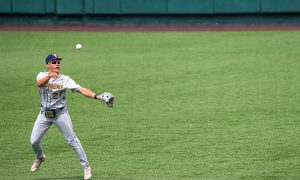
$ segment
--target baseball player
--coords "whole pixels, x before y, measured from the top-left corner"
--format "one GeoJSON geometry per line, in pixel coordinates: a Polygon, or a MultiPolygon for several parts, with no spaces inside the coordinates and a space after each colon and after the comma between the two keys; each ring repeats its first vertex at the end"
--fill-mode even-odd
{"type": "Polygon", "coordinates": [[[73,129],[71,119],[68,112],[66,104],[66,90],[70,90],[74,92],[78,92],[87,97],[100,100],[105,102],[109,107],[112,107],[114,102],[114,97],[111,93],[107,93],[97,94],[90,90],[81,86],[68,76],[59,73],[60,69],[60,65],[62,58],[57,56],[56,54],[49,54],[46,58],[46,65],[48,69],[48,72],[41,72],[37,75],[36,82],[39,88],[39,92],[41,99],[41,108],[32,130],[32,132],[30,140],[33,150],[36,155],[36,159],[31,168],[31,172],[37,172],[41,164],[45,161],[46,157],[43,151],[40,143],[42,138],[52,124],[55,124],[63,135],[65,140],[72,148],[80,161],[80,163],[84,170],[84,179],[90,179],[92,175],[91,168],[87,159],[87,157],[83,148],[73,129]]]}

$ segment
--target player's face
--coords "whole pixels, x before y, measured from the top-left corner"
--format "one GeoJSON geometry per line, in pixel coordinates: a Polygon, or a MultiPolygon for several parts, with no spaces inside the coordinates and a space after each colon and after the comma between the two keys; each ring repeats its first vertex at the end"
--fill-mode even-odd
{"type": "Polygon", "coordinates": [[[49,62],[47,66],[48,66],[49,71],[52,72],[58,73],[60,69],[60,60],[53,60],[49,62]]]}

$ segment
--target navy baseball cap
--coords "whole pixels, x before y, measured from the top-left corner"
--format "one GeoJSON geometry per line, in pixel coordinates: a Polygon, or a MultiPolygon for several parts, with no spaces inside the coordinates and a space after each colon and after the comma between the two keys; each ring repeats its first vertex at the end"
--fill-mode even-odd
{"type": "Polygon", "coordinates": [[[47,65],[50,61],[55,60],[62,60],[62,58],[57,56],[56,54],[48,54],[45,60],[47,65]]]}

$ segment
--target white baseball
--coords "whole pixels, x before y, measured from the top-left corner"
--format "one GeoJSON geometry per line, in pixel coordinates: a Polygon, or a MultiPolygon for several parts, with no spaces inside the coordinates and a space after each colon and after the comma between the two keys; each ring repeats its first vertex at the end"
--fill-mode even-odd
{"type": "Polygon", "coordinates": [[[76,44],[76,49],[81,49],[82,47],[82,45],[80,44],[76,44]]]}

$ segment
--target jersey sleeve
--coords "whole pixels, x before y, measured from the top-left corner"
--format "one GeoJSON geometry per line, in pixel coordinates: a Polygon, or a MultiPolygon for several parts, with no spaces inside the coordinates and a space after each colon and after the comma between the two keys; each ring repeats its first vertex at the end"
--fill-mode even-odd
{"type": "Polygon", "coordinates": [[[48,75],[48,73],[46,72],[41,72],[37,75],[36,80],[37,80],[41,79],[48,75]]]}
{"type": "Polygon", "coordinates": [[[73,79],[69,78],[67,81],[66,85],[66,89],[69,89],[73,91],[71,92],[78,92],[80,90],[81,86],[74,81],[73,79]]]}

